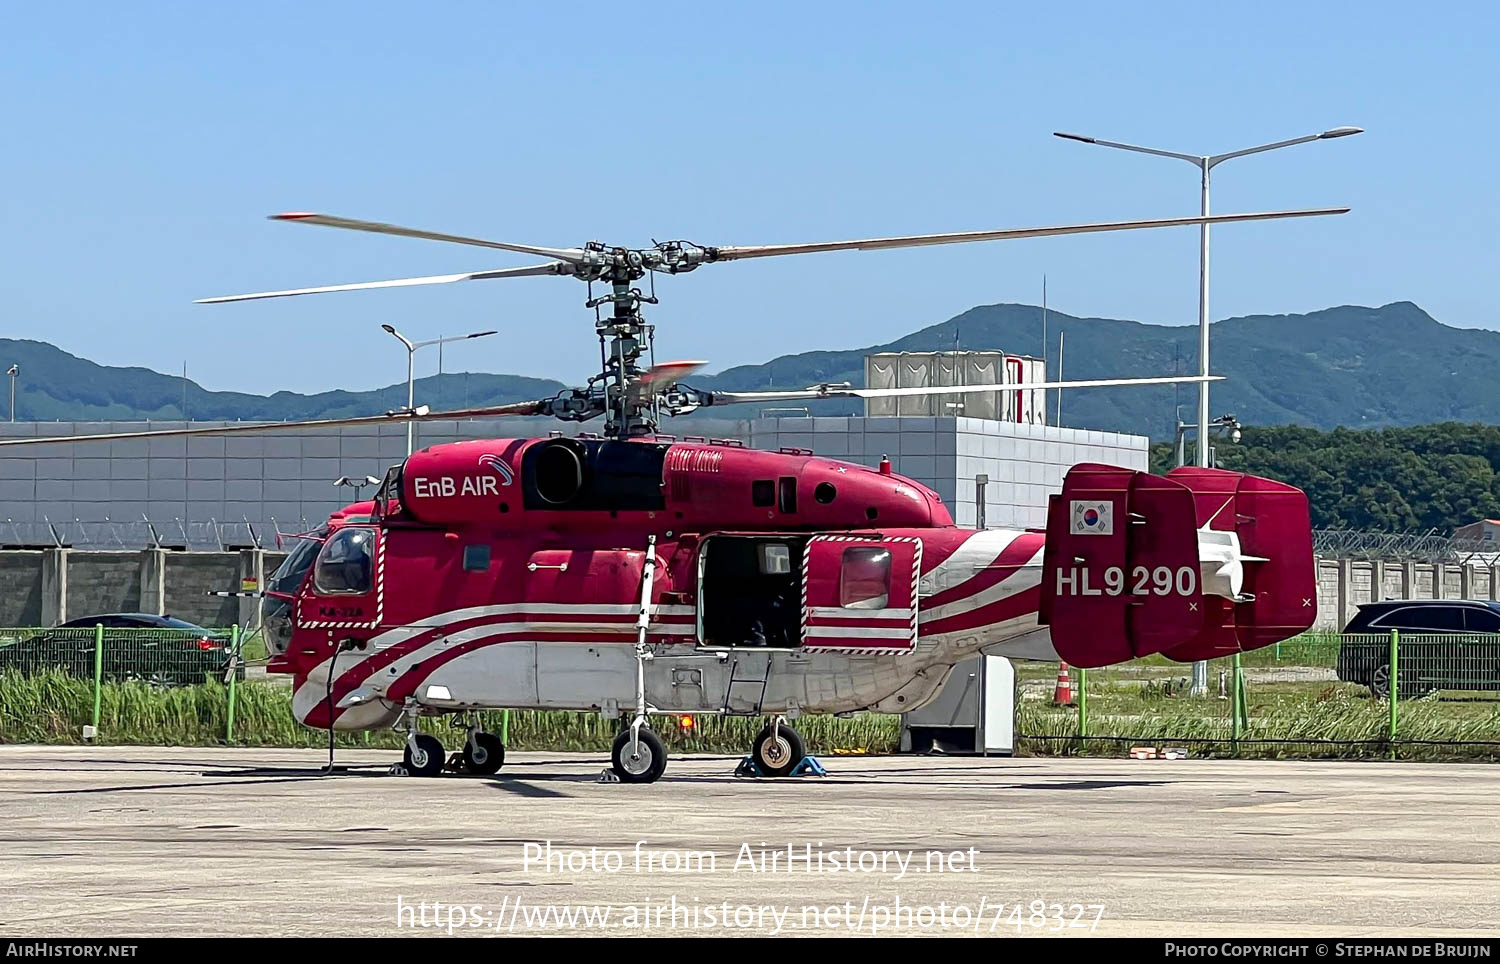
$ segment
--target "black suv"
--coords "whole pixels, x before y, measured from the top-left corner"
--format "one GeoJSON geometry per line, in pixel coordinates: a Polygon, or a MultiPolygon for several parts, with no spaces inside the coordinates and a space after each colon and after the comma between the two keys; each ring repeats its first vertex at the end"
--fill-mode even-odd
{"type": "Polygon", "coordinates": [[[1399,630],[1398,677],[1400,698],[1420,696],[1442,689],[1500,690],[1500,602],[1467,600],[1393,600],[1359,605],[1359,611],[1344,628],[1337,663],[1338,679],[1367,686],[1374,695],[1385,696],[1389,691],[1389,632],[1399,630]]]}

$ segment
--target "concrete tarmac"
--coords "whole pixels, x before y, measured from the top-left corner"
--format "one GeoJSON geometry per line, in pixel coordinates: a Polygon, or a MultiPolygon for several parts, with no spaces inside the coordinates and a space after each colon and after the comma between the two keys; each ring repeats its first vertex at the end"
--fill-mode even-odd
{"type": "Polygon", "coordinates": [[[1464,936],[1500,934],[1500,767],[1484,765],[966,758],[829,757],[829,777],[758,781],[732,778],[733,757],[675,757],[661,782],[647,787],[598,783],[603,759],[579,754],[514,753],[500,776],[420,778],[387,776],[388,751],[340,751],[337,775],[320,777],[318,751],[173,748],[0,746],[0,934],[15,936],[281,935],[443,936],[525,934],[934,934],[996,936],[1464,936]]]}

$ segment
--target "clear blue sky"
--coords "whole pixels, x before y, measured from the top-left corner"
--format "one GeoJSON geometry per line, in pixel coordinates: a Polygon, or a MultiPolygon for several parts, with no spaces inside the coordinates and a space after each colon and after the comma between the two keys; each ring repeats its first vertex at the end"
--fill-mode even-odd
{"type": "MultiPolygon", "coordinates": [[[[401,379],[405,360],[377,325],[391,321],[417,337],[499,326],[507,333],[448,355],[448,367],[577,378],[596,352],[580,283],[540,278],[213,306],[189,304],[207,295],[502,267],[526,261],[503,252],[265,222],[267,213],[301,209],[555,246],[682,237],[704,243],[753,244],[1197,213],[1196,170],[1187,164],[1058,141],[1054,129],[1208,154],[1348,124],[1368,133],[1231,162],[1215,171],[1214,207],[1218,212],[1351,204],[1342,219],[1219,228],[1214,235],[1213,316],[1306,311],[1334,304],[1413,300],[1450,325],[1500,327],[1496,287],[1500,136],[1495,121],[1500,22],[1493,3],[1092,4],[902,3],[364,4],[10,4],[0,45],[5,147],[0,153],[0,294],[6,335],[43,339],[100,362],[188,372],[208,388],[256,391],[367,388],[401,379]]],[[[660,355],[712,359],[714,370],[794,351],[876,344],[982,303],[1038,300],[1045,271],[1053,306],[1065,312],[1180,324],[1196,320],[1196,232],[1181,230],[718,265],[660,284],[660,355]]]]}

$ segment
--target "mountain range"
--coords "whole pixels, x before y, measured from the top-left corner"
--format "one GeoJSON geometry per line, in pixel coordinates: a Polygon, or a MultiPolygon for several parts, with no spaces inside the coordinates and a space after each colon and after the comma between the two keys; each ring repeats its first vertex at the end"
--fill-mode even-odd
{"type": "MultiPolygon", "coordinates": [[[[1339,306],[1304,314],[1243,316],[1216,322],[1212,328],[1212,370],[1229,378],[1212,386],[1213,415],[1233,413],[1246,425],[1295,424],[1320,428],[1406,426],[1448,421],[1500,423],[1500,393],[1494,386],[1500,368],[1500,332],[1444,326],[1412,302],[1397,302],[1379,307],[1339,306]]],[[[337,390],[308,395],[283,391],[270,395],[209,391],[184,378],[145,369],[103,366],[39,341],[0,339],[0,364],[19,363],[17,417],[24,420],[175,419],[201,419],[278,420],[373,414],[404,404],[405,383],[363,392],[337,390]]],[[[1042,310],[1035,305],[1002,304],[977,307],[883,345],[788,355],[690,380],[695,388],[743,390],[800,387],[826,382],[864,383],[864,355],[877,351],[999,349],[1015,354],[1042,355],[1042,310]]],[[[1197,327],[1169,326],[1114,319],[1084,318],[1048,311],[1049,343],[1065,332],[1064,377],[1075,379],[1186,373],[1196,370],[1197,327]]],[[[1186,422],[1195,419],[1196,386],[1076,390],[1062,394],[1063,425],[1135,432],[1170,440],[1177,406],[1186,422]]],[[[561,381],[504,374],[452,373],[418,380],[417,401],[438,408],[474,406],[549,396],[563,387],[561,381]]],[[[862,402],[834,399],[809,406],[813,414],[856,414],[862,402]]],[[[734,406],[711,413],[743,417],[755,413],[752,407],[734,406]]],[[[1049,377],[1059,377],[1055,347],[1049,354],[1049,377]]]]}

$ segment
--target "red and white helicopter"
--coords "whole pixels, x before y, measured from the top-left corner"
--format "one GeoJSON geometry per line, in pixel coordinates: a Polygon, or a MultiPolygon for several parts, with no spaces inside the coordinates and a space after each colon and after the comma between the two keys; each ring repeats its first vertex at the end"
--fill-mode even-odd
{"type": "MultiPolygon", "coordinates": [[[[471,772],[494,773],[504,764],[504,746],[477,724],[479,710],[526,707],[594,711],[624,721],[612,751],[612,770],[624,782],[651,782],[663,775],[667,751],[649,723],[656,714],[718,714],[769,717],[750,750],[762,773],[785,776],[805,756],[801,738],[789,722],[807,713],[905,712],[933,699],[956,663],[978,652],[1100,666],[1159,652],[1186,662],[1268,645],[1309,628],[1316,610],[1308,505],[1300,490],[1273,481],[1214,469],[1180,468],[1164,478],[1107,465],[1077,464],[1051,502],[1046,531],[959,528],[935,491],[890,471],[794,451],[763,452],[725,441],[681,441],[657,433],[658,419],[712,405],[831,398],[1145,385],[1206,380],[1201,375],[891,390],[821,385],[800,391],[706,392],[682,384],[698,364],[639,365],[653,335],[639,309],[656,298],[633,285],[650,273],[678,274],[718,261],[842,250],[862,250],[1334,214],[1348,209],[1320,209],[755,247],[711,247],[676,241],[635,249],[592,243],[573,249],[511,244],[313,214],[277,215],[278,220],[437,240],[539,255],[549,260],[525,267],[204,299],[217,302],[531,275],[568,275],[587,281],[606,363],[587,385],[548,399],[455,412],[401,411],[375,416],[290,423],[309,427],[513,415],[605,420],[599,436],[478,439],[422,449],[388,472],[374,499],[345,507],[293,550],[266,586],[270,671],[292,675],[294,714],[307,726],[345,730],[405,727],[405,768],[415,775],[436,775],[448,763],[440,740],[417,729],[422,715],[459,714],[468,731],[455,760],[471,772]]],[[[271,425],[106,434],[95,439],[266,431],[271,425]]]]}

